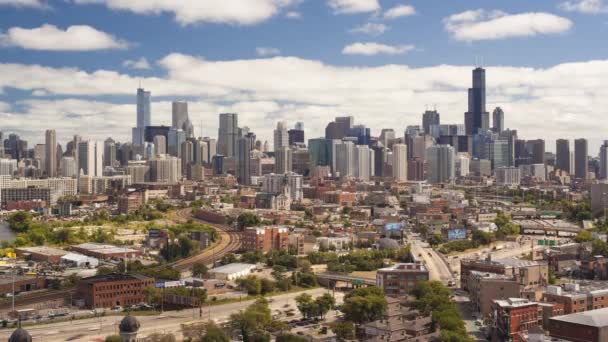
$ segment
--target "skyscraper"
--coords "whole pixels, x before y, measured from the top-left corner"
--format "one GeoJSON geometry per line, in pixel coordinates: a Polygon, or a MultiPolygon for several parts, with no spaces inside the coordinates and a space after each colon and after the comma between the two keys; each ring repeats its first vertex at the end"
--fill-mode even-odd
{"type": "Polygon", "coordinates": [[[496,107],[493,112],[493,131],[497,133],[501,133],[504,129],[504,112],[500,107],[496,107]]]}
{"type": "Polygon", "coordinates": [[[437,146],[432,146],[427,149],[427,160],[428,166],[427,179],[429,183],[446,183],[452,181],[455,176],[455,155],[453,147],[446,145],[435,145],[437,146]]]}
{"type": "Polygon", "coordinates": [[[46,130],[45,135],[45,169],[46,173],[49,178],[53,178],[57,176],[57,149],[56,134],[55,130],[46,130]]]}
{"type": "Polygon", "coordinates": [[[167,140],[165,136],[163,135],[158,135],[153,138],[153,141],[155,149],[155,155],[159,155],[166,154],[167,152],[167,140]]]}
{"type": "Polygon", "coordinates": [[[479,67],[473,70],[472,79],[473,83],[471,88],[468,91],[468,110],[465,114],[465,127],[467,136],[477,134],[481,131],[486,131],[489,127],[489,114],[486,110],[486,88],[485,69],[479,67]]]}
{"type": "Polygon", "coordinates": [[[115,141],[111,138],[107,138],[104,142],[104,160],[103,164],[105,168],[105,166],[110,166],[110,167],[114,166],[117,160],[116,155],[116,145],[115,141]]]}
{"type": "Polygon", "coordinates": [[[334,155],[335,161],[335,173],[339,173],[339,177],[349,177],[354,176],[355,162],[355,146],[353,142],[349,141],[344,141],[340,143],[335,145],[335,151],[334,155]]]}
{"type": "Polygon", "coordinates": [[[136,127],[140,128],[144,128],[151,125],[151,107],[150,103],[151,91],[146,91],[141,88],[137,88],[137,125],[136,127]]]}
{"type": "Polygon", "coordinates": [[[132,130],[132,143],[135,145],[143,145],[144,139],[145,127],[151,125],[151,108],[150,101],[151,93],[141,88],[137,88],[137,117],[136,126],[132,130]]]}
{"type": "Polygon", "coordinates": [[[247,137],[241,137],[238,141],[238,149],[237,172],[237,179],[239,184],[246,185],[251,185],[251,161],[252,141],[247,137]]]}
{"type": "Polygon", "coordinates": [[[283,174],[292,171],[292,150],[288,147],[282,147],[277,151],[275,151],[275,173],[279,174],[283,174]]]}
{"type": "Polygon", "coordinates": [[[184,102],[172,101],[172,127],[178,129],[184,129],[184,125],[188,119],[188,103],[184,102]]]}
{"type": "Polygon", "coordinates": [[[569,140],[565,139],[557,139],[556,142],[556,167],[561,170],[571,173],[570,156],[570,149],[569,140]]]}
{"type": "Polygon", "coordinates": [[[182,175],[187,175],[191,165],[194,160],[194,148],[192,140],[186,140],[181,143],[180,154],[182,170],[182,175]]]}
{"type": "Polygon", "coordinates": [[[407,181],[408,177],[407,171],[408,167],[407,160],[407,146],[403,144],[394,144],[393,147],[393,163],[392,167],[393,171],[393,177],[396,181],[401,182],[407,181]]]}
{"type": "Polygon", "coordinates": [[[355,148],[354,159],[355,157],[354,165],[355,163],[355,172],[354,176],[360,180],[367,181],[374,176],[374,162],[373,153],[375,152],[365,145],[357,145],[355,148]]]}
{"type": "Polygon", "coordinates": [[[279,151],[282,147],[289,147],[289,136],[287,126],[285,122],[280,120],[277,124],[276,128],[274,131],[274,150],[275,152],[279,151]]]}
{"type": "Polygon", "coordinates": [[[575,173],[575,177],[579,179],[586,180],[588,176],[588,144],[586,139],[576,139],[574,143],[575,164],[574,169],[575,173]]]}
{"type": "Polygon", "coordinates": [[[330,122],[326,127],[325,134],[325,138],[330,140],[337,139],[342,139],[350,134],[351,129],[354,124],[354,119],[351,115],[346,117],[336,117],[334,122],[330,122]]]}
{"type": "Polygon", "coordinates": [[[601,146],[600,145],[599,161],[600,165],[599,175],[599,179],[608,179],[608,140],[605,140],[601,146]]]}
{"type": "Polygon", "coordinates": [[[238,114],[234,113],[220,113],[220,119],[218,132],[217,153],[222,155],[225,157],[234,157],[237,155],[238,121],[238,114]]]}
{"type": "Polygon", "coordinates": [[[440,114],[436,111],[438,110],[426,110],[423,114],[422,124],[423,128],[425,134],[430,134],[430,129],[431,125],[439,125],[440,123],[440,114]]]}
{"type": "Polygon", "coordinates": [[[87,140],[79,143],[78,148],[78,155],[79,153],[78,162],[79,162],[78,169],[86,175],[91,176],[103,176],[103,153],[104,151],[102,142],[87,140]]]}

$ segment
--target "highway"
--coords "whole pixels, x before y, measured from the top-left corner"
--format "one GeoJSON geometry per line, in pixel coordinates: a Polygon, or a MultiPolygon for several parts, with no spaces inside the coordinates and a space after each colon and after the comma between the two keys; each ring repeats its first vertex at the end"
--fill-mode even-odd
{"type": "Polygon", "coordinates": [[[188,258],[182,259],[172,264],[174,268],[180,271],[184,271],[190,269],[194,263],[212,264],[215,260],[219,260],[224,255],[239,250],[241,247],[241,237],[240,233],[232,230],[229,226],[214,224],[192,217],[190,208],[177,211],[177,216],[183,220],[191,219],[210,226],[218,232],[219,242],[211,248],[207,248],[196,255],[188,258]]]}
{"type": "MultiPolygon", "coordinates": [[[[102,341],[106,336],[117,333],[121,316],[107,316],[105,317],[37,325],[24,327],[32,336],[34,340],[49,342],[54,341],[102,341]]],[[[172,333],[176,335],[177,340],[181,340],[181,324],[201,320],[208,320],[210,316],[216,323],[227,322],[230,315],[244,309],[254,301],[250,300],[203,308],[203,317],[199,318],[199,309],[165,312],[159,315],[138,316],[141,326],[138,337],[144,337],[153,333],[172,333]]],[[[294,310],[295,316],[288,319],[295,319],[300,317],[295,302],[295,297],[305,292],[317,297],[329,291],[325,289],[318,288],[300,292],[279,295],[272,297],[270,305],[273,314],[284,311],[290,308],[294,310]]],[[[12,329],[0,330],[0,340],[7,340],[12,332],[12,329]]],[[[336,292],[335,297],[338,304],[342,303],[343,293],[336,292]]]]}
{"type": "Polygon", "coordinates": [[[453,280],[453,275],[448,266],[437,252],[429,247],[423,247],[423,241],[412,239],[408,237],[409,242],[411,242],[411,253],[417,258],[424,262],[429,272],[429,276],[430,280],[437,280],[447,284],[449,280],[453,280]]]}

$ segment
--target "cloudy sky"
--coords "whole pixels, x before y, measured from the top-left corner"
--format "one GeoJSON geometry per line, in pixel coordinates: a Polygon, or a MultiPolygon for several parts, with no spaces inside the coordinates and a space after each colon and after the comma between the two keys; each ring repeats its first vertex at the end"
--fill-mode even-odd
{"type": "Polygon", "coordinates": [[[443,123],[462,123],[473,66],[478,62],[487,68],[488,110],[500,105],[505,111],[507,127],[518,129],[521,138],[547,138],[547,150],[554,150],[554,138],[589,138],[591,154],[595,155],[601,140],[607,139],[608,77],[608,0],[165,0],[0,0],[0,131],[15,132],[34,143],[43,141],[43,129],[55,128],[62,144],[74,133],[100,140],[110,136],[122,141],[130,141],[130,128],[135,125],[135,91],[140,83],[153,95],[153,124],[170,124],[170,100],[188,100],[196,135],[217,136],[218,112],[239,112],[239,125],[251,127],[262,140],[271,138],[276,121],[305,121],[307,138],[321,136],[326,123],[338,115],[353,115],[356,121],[372,128],[373,135],[388,127],[402,133],[407,125],[419,124],[425,108],[437,107],[443,123]]]}

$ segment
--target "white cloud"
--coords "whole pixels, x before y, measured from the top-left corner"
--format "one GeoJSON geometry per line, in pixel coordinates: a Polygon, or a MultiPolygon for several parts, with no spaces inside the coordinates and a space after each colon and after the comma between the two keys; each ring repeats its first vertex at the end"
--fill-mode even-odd
{"type": "Polygon", "coordinates": [[[11,108],[10,104],[9,104],[5,102],[0,101],[0,112],[7,111],[11,108]]]}
{"type": "Polygon", "coordinates": [[[413,50],[416,47],[412,45],[405,45],[395,46],[382,44],[371,42],[364,43],[358,42],[345,46],[342,51],[343,54],[352,55],[364,55],[369,56],[381,54],[389,54],[393,55],[398,54],[403,54],[413,50]]]}
{"type": "Polygon", "coordinates": [[[608,12],[608,5],[605,4],[603,0],[568,0],[570,1],[565,1],[559,4],[559,8],[566,11],[571,12],[578,12],[588,14],[593,14],[604,13],[608,12]]]}
{"type": "MultiPolygon", "coordinates": [[[[251,127],[260,139],[272,141],[274,122],[284,120],[293,123],[299,120],[306,122],[307,136],[311,138],[323,135],[325,126],[334,116],[352,114],[356,121],[372,128],[372,134],[377,135],[382,127],[403,131],[407,125],[419,124],[426,104],[436,104],[444,123],[462,123],[467,106],[467,88],[471,86],[471,66],[440,65],[420,68],[398,65],[348,67],[331,65],[318,61],[292,57],[216,61],[175,53],[164,57],[158,63],[165,77],[141,77],[142,86],[152,91],[153,101],[162,95],[164,101],[152,103],[153,124],[168,124],[170,108],[169,98],[189,98],[192,121],[196,123],[204,121],[204,135],[217,136],[218,112],[238,111],[240,123],[251,127]]],[[[72,134],[93,135],[99,139],[111,135],[122,141],[129,141],[130,129],[135,123],[134,97],[140,78],[110,70],[85,71],[77,68],[56,68],[34,65],[0,63],[0,91],[9,87],[46,96],[42,99],[33,96],[2,110],[0,117],[3,132],[17,131],[32,143],[43,141],[42,130],[55,127],[63,144],[72,134]]],[[[547,138],[547,150],[553,149],[554,139],[587,137],[590,141],[590,152],[595,154],[608,129],[603,108],[608,108],[608,89],[604,85],[608,75],[608,59],[555,65],[547,68],[501,67],[487,67],[488,111],[499,105],[505,110],[507,127],[517,129],[520,137],[524,139],[547,138]]]]}
{"type": "Polygon", "coordinates": [[[122,62],[123,67],[142,70],[146,70],[151,68],[151,67],[148,61],[145,57],[142,57],[136,60],[126,60],[122,62]]]}
{"type": "Polygon", "coordinates": [[[230,24],[239,25],[253,25],[267,20],[276,15],[283,9],[301,2],[297,0],[199,0],[195,1],[189,0],[72,0],[77,4],[101,4],[113,9],[130,11],[139,14],[151,14],[172,13],[179,24],[186,25],[200,23],[230,24]]]}
{"type": "Polygon", "coordinates": [[[281,53],[281,51],[279,49],[271,47],[257,47],[256,50],[256,54],[259,56],[263,57],[280,55],[281,53]]]}
{"type": "Polygon", "coordinates": [[[118,39],[109,34],[86,25],[78,25],[70,26],[64,30],[48,23],[36,28],[30,28],[12,27],[4,34],[0,34],[0,45],[19,47],[24,49],[37,50],[62,51],[84,51],[108,49],[120,49],[127,48],[128,43],[118,39]]]}
{"type": "Polygon", "coordinates": [[[515,14],[509,14],[499,11],[487,11],[480,9],[473,11],[467,11],[449,16],[443,20],[446,31],[448,31],[454,39],[464,41],[495,40],[516,37],[528,37],[546,34],[556,34],[569,31],[573,24],[569,19],[551,14],[539,12],[535,12],[515,14]]]}
{"type": "Polygon", "coordinates": [[[379,23],[373,23],[369,22],[362,25],[356,27],[348,31],[351,33],[361,33],[370,35],[374,36],[378,36],[390,29],[389,27],[383,24],[379,23]]]}
{"type": "Polygon", "coordinates": [[[285,16],[290,19],[300,19],[302,16],[303,15],[299,12],[295,11],[290,11],[286,13],[285,16]]]}
{"type": "Polygon", "coordinates": [[[328,5],[333,9],[335,14],[348,14],[363,13],[379,11],[381,7],[378,0],[328,0],[328,5]]]}
{"type": "Polygon", "coordinates": [[[44,9],[49,8],[47,4],[41,0],[0,0],[0,6],[9,6],[19,8],[29,8],[44,9]]]}
{"type": "Polygon", "coordinates": [[[414,7],[409,5],[398,5],[388,10],[384,13],[384,18],[389,19],[393,19],[401,17],[415,15],[416,11],[414,7]]]}

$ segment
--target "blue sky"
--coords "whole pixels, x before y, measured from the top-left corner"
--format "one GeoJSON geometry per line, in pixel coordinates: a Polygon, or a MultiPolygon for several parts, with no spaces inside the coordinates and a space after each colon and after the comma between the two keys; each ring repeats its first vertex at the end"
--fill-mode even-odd
{"type": "Polygon", "coordinates": [[[606,97],[601,87],[608,74],[606,35],[608,28],[608,4],[598,0],[231,0],[170,1],[122,0],[0,0],[0,131],[18,132],[31,141],[41,141],[43,128],[55,128],[61,140],[78,133],[100,139],[112,135],[126,142],[135,120],[134,93],[139,81],[153,94],[153,119],[157,124],[170,122],[169,100],[189,99],[191,116],[199,134],[215,136],[219,111],[239,111],[241,124],[251,127],[260,137],[270,139],[275,120],[305,121],[309,138],[322,134],[323,127],[335,115],[354,115],[357,122],[369,125],[377,135],[382,127],[392,127],[401,133],[406,125],[417,124],[426,106],[437,105],[444,122],[461,123],[466,106],[466,89],[470,82],[470,69],[478,57],[488,69],[488,111],[499,105],[505,109],[507,126],[518,129],[524,138],[589,137],[592,152],[601,141],[606,97]]]}

